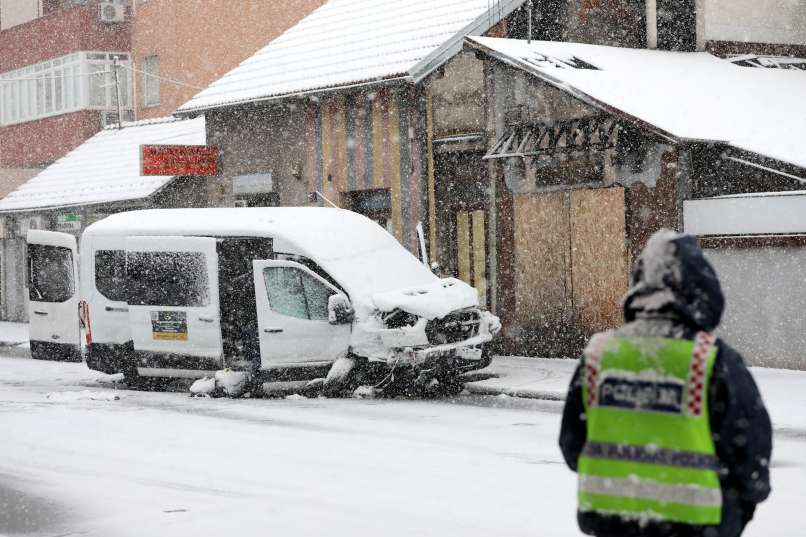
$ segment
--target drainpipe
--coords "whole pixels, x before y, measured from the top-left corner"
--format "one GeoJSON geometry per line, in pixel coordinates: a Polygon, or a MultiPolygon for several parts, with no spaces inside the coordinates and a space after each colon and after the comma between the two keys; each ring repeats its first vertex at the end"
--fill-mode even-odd
{"type": "Polygon", "coordinates": [[[527,5],[528,21],[527,40],[530,45],[532,40],[533,24],[533,11],[534,7],[533,0],[528,0],[527,5]]]}
{"type": "Polygon", "coordinates": [[[658,36],[657,15],[657,0],[646,0],[646,26],[647,48],[652,49],[657,49],[658,36]]]}

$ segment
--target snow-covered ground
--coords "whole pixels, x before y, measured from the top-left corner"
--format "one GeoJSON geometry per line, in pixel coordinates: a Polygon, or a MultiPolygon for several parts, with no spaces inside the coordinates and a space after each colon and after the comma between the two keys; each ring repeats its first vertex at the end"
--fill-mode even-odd
{"type": "MultiPolygon", "coordinates": [[[[185,393],[138,392],[121,389],[109,377],[89,371],[84,364],[41,362],[23,358],[0,357],[0,529],[0,535],[238,535],[354,535],[579,536],[575,523],[575,476],[564,466],[556,442],[562,403],[502,396],[466,395],[439,401],[287,399],[240,400],[191,398],[185,393]]],[[[806,499],[806,430],[794,420],[777,429],[772,499],[762,507],[746,536],[794,536],[803,528],[799,511],[806,499]]],[[[785,385],[803,386],[804,373],[776,372],[761,384],[782,387],[766,395],[772,409],[787,408],[790,415],[806,415],[801,399],[792,407],[785,385]]],[[[547,376],[563,382],[546,361],[547,376]]],[[[521,381],[527,377],[525,364],[520,362],[521,381]]]]}

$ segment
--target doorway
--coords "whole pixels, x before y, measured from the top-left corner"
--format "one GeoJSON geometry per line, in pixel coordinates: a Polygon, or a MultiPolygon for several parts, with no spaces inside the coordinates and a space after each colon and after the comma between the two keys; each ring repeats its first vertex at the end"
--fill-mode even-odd
{"type": "Polygon", "coordinates": [[[436,198],[438,255],[436,259],[444,276],[456,277],[475,287],[479,292],[479,298],[482,305],[488,305],[488,294],[489,249],[488,238],[489,212],[489,183],[487,167],[482,160],[482,154],[474,152],[452,152],[435,155],[436,184],[435,189],[436,198]]]}
{"type": "Polygon", "coordinates": [[[272,240],[268,238],[236,238],[219,239],[217,245],[219,265],[219,295],[222,345],[225,365],[249,369],[260,366],[260,360],[255,292],[252,261],[271,259],[273,248],[272,240]]]}

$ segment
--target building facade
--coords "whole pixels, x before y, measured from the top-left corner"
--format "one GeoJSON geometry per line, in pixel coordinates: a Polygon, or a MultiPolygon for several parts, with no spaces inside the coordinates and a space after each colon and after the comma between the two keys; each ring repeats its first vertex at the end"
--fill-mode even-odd
{"type": "MultiPolygon", "coordinates": [[[[148,131],[148,143],[171,143],[177,126],[169,117],[178,105],[323,2],[317,0],[291,0],[279,2],[250,2],[234,8],[231,3],[215,0],[202,3],[189,0],[104,0],[20,2],[13,0],[0,0],[0,18],[3,22],[0,40],[0,191],[4,198],[0,204],[0,319],[19,321],[27,319],[24,269],[26,232],[33,228],[68,232],[77,236],[92,222],[114,212],[149,207],[188,207],[208,205],[208,180],[203,177],[175,177],[148,192],[126,193],[116,186],[118,179],[139,174],[139,139],[134,133],[148,131]],[[112,172],[106,188],[94,182],[92,197],[83,195],[90,177],[97,177],[99,170],[107,170],[110,156],[83,147],[97,145],[99,138],[130,167],[112,172]],[[123,126],[118,136],[113,131],[118,124],[118,92],[123,126]],[[74,175],[76,162],[87,169],[83,180],[74,175]],[[42,196],[42,190],[52,190],[53,196],[42,196]],[[67,153],[76,149],[80,158],[67,153]]],[[[187,143],[205,144],[203,121],[201,135],[194,134],[187,143]]]]}
{"type": "Polygon", "coordinates": [[[241,2],[235,9],[232,2],[223,0],[207,0],[201,4],[195,0],[133,0],[132,55],[134,66],[135,116],[137,120],[168,116],[194,95],[322,4],[325,0],[276,0],[269,2],[241,2]]]}
{"type": "MultiPolygon", "coordinates": [[[[127,19],[103,20],[96,2],[40,2],[36,17],[26,20],[32,13],[23,13],[18,19],[12,16],[24,4],[6,1],[2,5],[4,25],[0,37],[0,169],[39,169],[64,155],[117,117],[117,93],[115,89],[113,66],[115,56],[125,66],[129,60],[130,42],[130,25],[127,19]]],[[[131,94],[127,70],[118,69],[121,109],[131,110],[131,94]]]]}

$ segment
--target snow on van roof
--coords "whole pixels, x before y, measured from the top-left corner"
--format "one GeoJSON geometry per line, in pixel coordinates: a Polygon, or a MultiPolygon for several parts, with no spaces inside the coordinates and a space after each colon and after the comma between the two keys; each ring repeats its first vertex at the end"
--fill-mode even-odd
{"type": "Polygon", "coordinates": [[[294,253],[309,257],[326,270],[355,299],[360,296],[368,301],[373,294],[432,283],[438,279],[392,236],[376,223],[360,214],[342,209],[311,207],[277,207],[273,208],[222,208],[137,210],[114,214],[89,226],[84,233],[84,238],[96,236],[172,236],[179,235],[229,237],[272,237],[275,241],[275,250],[284,253],[294,253]],[[282,248],[290,248],[295,251],[285,252],[282,248]]]}
{"type": "Polygon", "coordinates": [[[468,36],[466,43],[498,60],[527,72],[595,106],[614,109],[647,123],[678,139],[724,142],[735,147],[806,168],[806,152],[803,148],[806,130],[806,72],[790,69],[748,68],[704,52],[676,52],[612,47],[575,43],[534,41],[468,36]]]}
{"type": "Polygon", "coordinates": [[[140,144],[178,144],[198,145],[206,143],[205,119],[201,117],[193,120],[182,120],[170,118],[124,123],[122,129],[109,127],[96,134],[69,153],[17,188],[0,201],[0,211],[19,211],[63,207],[141,199],[152,195],[171,181],[172,176],[141,176],[140,165],[140,144]]]}

